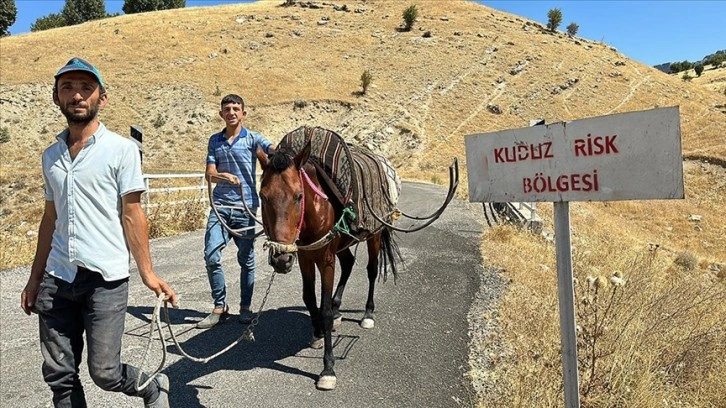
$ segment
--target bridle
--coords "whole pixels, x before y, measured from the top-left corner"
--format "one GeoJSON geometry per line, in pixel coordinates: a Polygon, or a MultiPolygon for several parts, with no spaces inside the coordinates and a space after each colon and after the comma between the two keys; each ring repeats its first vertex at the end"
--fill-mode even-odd
{"type": "MultiPolygon", "coordinates": [[[[297,224],[295,238],[293,242],[289,244],[273,241],[269,239],[265,241],[263,248],[270,249],[270,257],[288,253],[294,253],[300,250],[313,250],[321,248],[331,242],[337,234],[332,230],[325,235],[320,239],[308,245],[297,245],[302,228],[305,212],[305,185],[309,186],[315,195],[327,201],[328,197],[310,178],[304,168],[300,167],[298,174],[300,182],[302,186],[302,196],[300,202],[300,218],[297,224]]],[[[269,232],[265,231],[267,236],[270,237],[269,232]]]]}

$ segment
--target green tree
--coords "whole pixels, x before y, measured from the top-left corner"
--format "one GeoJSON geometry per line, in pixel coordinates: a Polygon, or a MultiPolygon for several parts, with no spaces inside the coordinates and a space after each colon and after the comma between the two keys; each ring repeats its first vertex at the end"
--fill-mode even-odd
{"type": "Polygon", "coordinates": [[[548,20],[547,27],[550,31],[554,32],[558,28],[562,21],[562,11],[558,8],[550,9],[547,14],[548,20]]]}
{"type": "Polygon", "coordinates": [[[127,14],[132,14],[137,13],[171,9],[182,8],[186,7],[186,0],[125,0],[122,10],[127,14]]]}
{"type": "Polygon", "coordinates": [[[692,63],[686,60],[686,61],[671,63],[670,68],[670,72],[672,73],[676,73],[688,70],[692,68],[694,68],[694,63],[692,63]]]}
{"type": "Polygon", "coordinates": [[[704,66],[701,64],[696,64],[694,67],[695,72],[698,77],[700,77],[704,70],[704,66]]]}
{"type": "Polygon", "coordinates": [[[402,16],[404,23],[404,30],[407,31],[411,30],[418,16],[418,10],[416,5],[411,5],[403,11],[402,16]]]}
{"type": "Polygon", "coordinates": [[[726,61],[726,54],[721,53],[717,53],[715,54],[710,56],[704,61],[704,65],[712,65],[717,68],[725,61],[726,61]]]}
{"type": "Polygon", "coordinates": [[[573,37],[576,36],[580,26],[573,22],[566,27],[568,34],[573,37]]]}
{"type": "Polygon", "coordinates": [[[62,17],[66,20],[66,25],[74,25],[83,23],[88,21],[105,18],[108,16],[105,8],[105,4],[103,0],[66,0],[65,5],[61,12],[62,17]]]}
{"type": "Polygon", "coordinates": [[[35,32],[66,26],[68,25],[65,19],[61,14],[56,13],[52,13],[46,16],[38,18],[30,27],[31,32],[35,32]]]}
{"type": "Polygon", "coordinates": [[[15,0],[0,0],[0,37],[10,35],[8,28],[14,24],[16,20],[17,14],[17,10],[15,0]]]}

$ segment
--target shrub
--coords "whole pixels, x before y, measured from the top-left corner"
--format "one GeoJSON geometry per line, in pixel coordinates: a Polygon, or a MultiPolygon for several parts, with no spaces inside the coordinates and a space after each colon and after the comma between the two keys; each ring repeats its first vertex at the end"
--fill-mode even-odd
{"type": "MultiPolygon", "coordinates": [[[[648,385],[652,392],[659,387],[659,382],[676,383],[685,388],[690,384],[699,384],[701,375],[717,367],[711,360],[723,350],[724,342],[716,339],[723,328],[723,320],[719,321],[718,303],[723,301],[725,292],[716,284],[705,282],[690,274],[671,273],[665,282],[651,278],[656,275],[657,255],[636,256],[625,266],[631,275],[627,276],[616,270],[609,276],[589,276],[575,285],[578,331],[578,354],[582,377],[582,397],[593,406],[615,406],[618,395],[633,398],[628,393],[627,387],[638,388],[635,384],[648,385]],[[656,372],[662,377],[653,376],[656,372]]],[[[686,255],[688,262],[696,259],[691,255],[686,255]]]]}
{"type": "Polygon", "coordinates": [[[700,77],[704,70],[704,66],[702,64],[699,64],[695,65],[694,69],[697,76],[700,77]]]}
{"type": "Polygon", "coordinates": [[[674,261],[674,265],[675,264],[681,268],[686,271],[692,271],[697,267],[698,263],[698,259],[693,253],[686,251],[687,252],[682,252],[677,255],[674,261]]]}
{"type": "Polygon", "coordinates": [[[570,36],[576,36],[580,26],[573,22],[566,27],[567,31],[570,36]]]}
{"type": "Polygon", "coordinates": [[[682,76],[682,80],[687,82],[692,80],[694,78],[687,73],[689,72],[684,72],[682,76]]]}
{"type": "Polygon", "coordinates": [[[157,129],[163,126],[166,122],[165,118],[163,117],[161,113],[159,113],[153,124],[154,128],[158,128],[157,129]]]}
{"type": "Polygon", "coordinates": [[[5,127],[1,127],[3,128],[0,128],[0,143],[6,143],[10,141],[10,137],[8,128],[5,127]]]}
{"type": "Polygon", "coordinates": [[[360,78],[361,82],[362,92],[364,94],[366,93],[369,86],[373,79],[372,75],[369,70],[365,70],[362,74],[360,78]]]}
{"type": "Polygon", "coordinates": [[[558,28],[562,21],[562,11],[558,8],[550,9],[547,14],[548,20],[547,26],[548,30],[554,32],[558,28]]]}
{"type": "Polygon", "coordinates": [[[402,16],[404,23],[404,30],[409,31],[412,29],[413,25],[416,20],[418,16],[418,10],[416,5],[411,5],[403,11],[402,16]]]}
{"type": "Polygon", "coordinates": [[[55,28],[67,26],[68,25],[65,19],[61,14],[56,13],[52,13],[46,16],[38,18],[30,27],[31,32],[36,32],[55,28]]]}

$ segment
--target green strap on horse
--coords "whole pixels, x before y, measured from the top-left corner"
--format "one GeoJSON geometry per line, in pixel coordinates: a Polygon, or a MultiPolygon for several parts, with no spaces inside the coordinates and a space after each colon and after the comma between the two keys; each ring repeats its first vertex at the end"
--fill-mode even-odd
{"type": "Polygon", "coordinates": [[[356,220],[357,216],[351,207],[352,206],[348,206],[343,209],[343,212],[340,218],[335,224],[333,228],[333,232],[337,234],[342,233],[352,238],[357,239],[350,231],[350,223],[356,220]]]}

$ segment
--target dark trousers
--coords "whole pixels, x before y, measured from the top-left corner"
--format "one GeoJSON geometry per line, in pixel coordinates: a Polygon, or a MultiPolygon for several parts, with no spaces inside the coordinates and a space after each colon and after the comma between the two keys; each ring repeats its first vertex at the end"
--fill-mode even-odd
{"type": "MultiPolygon", "coordinates": [[[[135,382],[140,372],[137,368],[121,363],[120,356],[128,297],[128,279],[111,282],[105,282],[100,274],[80,267],[73,283],[69,283],[46,274],[41,284],[35,306],[39,319],[41,350],[44,360],[42,371],[44,379],[52,390],[54,406],[58,408],[86,408],[85,395],[80,381],[79,370],[84,345],[83,334],[85,330],[88,349],[88,367],[90,376],[96,385],[105,390],[143,398],[145,402],[154,402],[159,395],[159,387],[155,381],[141,391],[136,391],[135,382]]],[[[142,373],[141,384],[149,377],[142,373]]]]}

